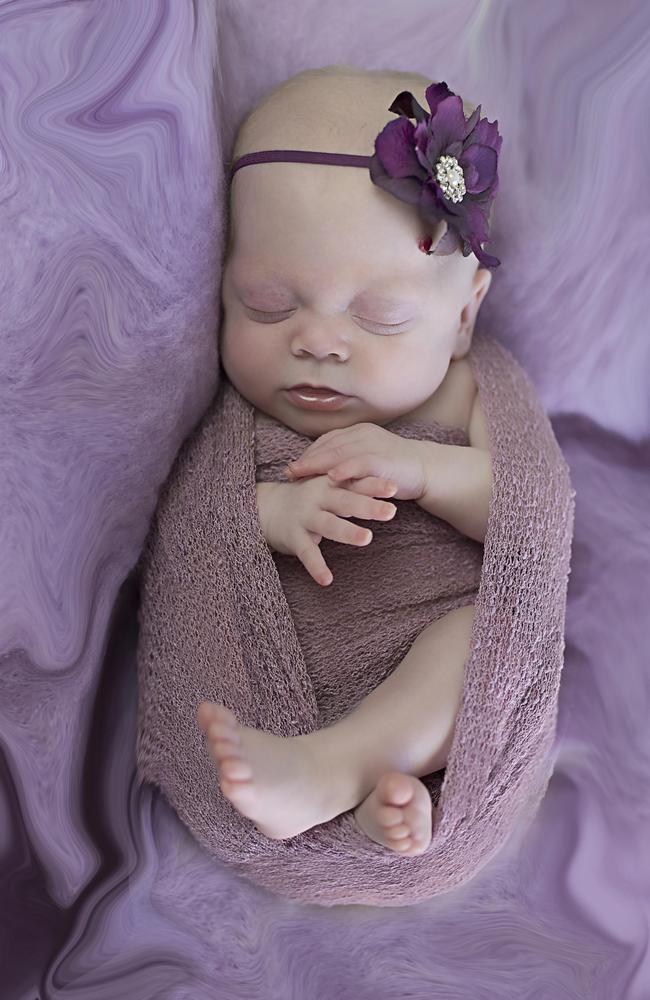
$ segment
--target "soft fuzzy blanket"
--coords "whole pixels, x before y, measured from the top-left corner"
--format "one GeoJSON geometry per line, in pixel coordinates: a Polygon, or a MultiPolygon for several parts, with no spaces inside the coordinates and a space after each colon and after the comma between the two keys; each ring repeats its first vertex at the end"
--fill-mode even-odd
{"type": "Polygon", "coordinates": [[[220,0],[58,3],[25,0],[0,4],[1,123],[0,240],[0,678],[3,995],[181,1000],[251,997],[353,1000],[413,996],[646,1000],[650,992],[648,786],[650,775],[647,596],[650,573],[650,444],[646,181],[650,149],[645,117],[650,95],[650,7],[635,0],[578,5],[563,2],[482,4],[476,0],[402,5],[284,0],[269,4],[220,0]],[[154,784],[135,789],[137,561],[173,458],[209,407],[217,388],[218,296],[227,193],[224,169],[237,123],[267,89],[301,68],[333,62],[411,68],[447,80],[497,118],[504,135],[495,248],[501,261],[478,323],[510,350],[533,380],[568,463],[577,493],[555,769],[537,817],[515,849],[501,852],[465,887],[412,908],[309,907],[260,888],[202,849],[154,784]]]}

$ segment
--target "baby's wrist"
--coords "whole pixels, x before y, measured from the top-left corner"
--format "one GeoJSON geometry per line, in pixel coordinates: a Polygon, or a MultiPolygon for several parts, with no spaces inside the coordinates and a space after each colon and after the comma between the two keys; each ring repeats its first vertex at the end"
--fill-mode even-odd
{"type": "Polygon", "coordinates": [[[276,551],[278,547],[274,544],[272,528],[272,516],[274,499],[277,486],[286,484],[274,482],[256,482],[256,493],[258,517],[261,530],[267,544],[272,551],[276,551]]]}
{"type": "Polygon", "coordinates": [[[492,460],[489,452],[474,447],[450,445],[426,441],[420,443],[423,447],[423,460],[425,472],[425,491],[417,502],[425,510],[450,524],[463,534],[484,544],[491,503],[493,480],[492,460]]]}

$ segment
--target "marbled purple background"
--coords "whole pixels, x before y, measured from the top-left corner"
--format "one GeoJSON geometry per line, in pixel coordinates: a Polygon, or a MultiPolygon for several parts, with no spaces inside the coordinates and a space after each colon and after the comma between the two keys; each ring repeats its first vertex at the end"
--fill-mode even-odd
{"type": "Polygon", "coordinates": [[[447,1000],[649,1000],[650,862],[648,620],[650,521],[648,190],[650,71],[650,6],[644,0],[424,2],[271,0],[0,0],[0,964],[2,1000],[192,998],[443,998],[447,1000]],[[301,69],[335,62],[418,70],[472,99],[503,132],[495,252],[502,260],[479,318],[531,372],[571,466],[577,507],[560,710],[558,765],[538,818],[528,835],[462,891],[412,908],[302,907],[260,890],[204,855],[158,793],[134,785],[137,562],[159,488],[181,443],[205,410],[217,385],[216,344],[224,201],[223,161],[241,115],[268,87],[301,69]]]}

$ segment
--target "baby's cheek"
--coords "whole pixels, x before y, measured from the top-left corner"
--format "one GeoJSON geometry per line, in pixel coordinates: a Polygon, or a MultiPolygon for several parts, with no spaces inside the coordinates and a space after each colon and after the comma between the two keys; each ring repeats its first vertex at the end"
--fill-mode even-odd
{"type": "Polygon", "coordinates": [[[222,333],[221,346],[221,354],[222,362],[227,371],[239,372],[246,369],[250,349],[247,345],[245,331],[233,323],[226,323],[222,333]]]}
{"type": "Polygon", "coordinates": [[[230,328],[224,342],[222,361],[225,370],[231,382],[236,385],[243,394],[250,398],[271,389],[276,389],[275,374],[277,368],[277,353],[274,357],[272,345],[263,343],[259,336],[251,336],[246,326],[230,328]]]}

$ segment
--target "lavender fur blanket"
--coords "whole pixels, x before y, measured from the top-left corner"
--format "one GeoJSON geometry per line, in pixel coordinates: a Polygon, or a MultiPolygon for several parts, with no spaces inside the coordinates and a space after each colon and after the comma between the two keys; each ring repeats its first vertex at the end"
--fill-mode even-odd
{"type": "MultiPolygon", "coordinates": [[[[370,840],[356,827],[351,810],[284,842],[268,839],[224,797],[195,719],[197,704],[206,698],[226,704],[243,724],[287,737],[322,727],[309,673],[274,563],[259,526],[255,492],[254,408],[225,378],[209,411],[180,452],[163,491],[142,558],[142,600],[140,608],[138,762],[140,777],[158,785],[199,842],[210,852],[276,893],[306,902],[405,905],[446,891],[469,880],[537,810],[551,774],[559,682],[563,662],[565,610],[575,499],[566,462],[530,380],[511,354],[489,336],[475,336],[470,358],[489,427],[494,485],[462,703],[437,805],[432,842],[422,855],[405,858],[370,840]]],[[[393,573],[425,573],[433,555],[420,545],[415,566],[412,555],[395,548],[393,573]]],[[[376,649],[383,645],[380,622],[376,649]]]]}
{"type": "Polygon", "coordinates": [[[596,0],[588,7],[552,0],[534,4],[412,3],[221,0],[68,3],[24,0],[0,4],[1,145],[0,190],[0,736],[0,929],[3,999],[253,1000],[454,997],[460,1000],[647,1000],[650,996],[648,791],[650,776],[647,593],[650,574],[650,297],[647,268],[649,130],[642,127],[650,98],[650,4],[596,0]],[[205,414],[217,388],[218,295],[225,219],[225,170],[236,125],[260,96],[290,73],[334,60],[369,67],[394,65],[434,74],[493,111],[505,133],[496,242],[502,262],[478,321],[512,352],[534,382],[567,461],[577,494],[554,773],[533,825],[463,888],[410,908],[297,905],[261,888],[202,849],[154,784],[135,789],[137,563],[160,492],[180,447],[205,414]]]}

